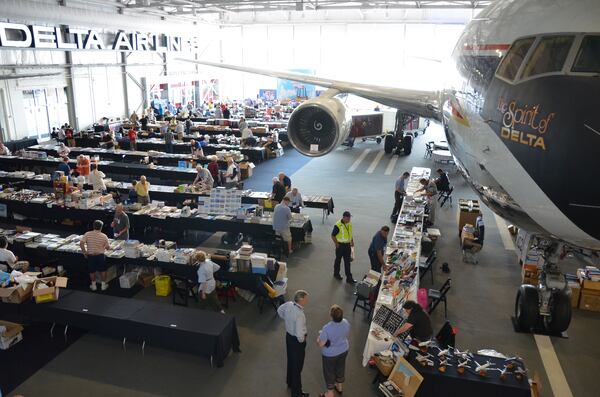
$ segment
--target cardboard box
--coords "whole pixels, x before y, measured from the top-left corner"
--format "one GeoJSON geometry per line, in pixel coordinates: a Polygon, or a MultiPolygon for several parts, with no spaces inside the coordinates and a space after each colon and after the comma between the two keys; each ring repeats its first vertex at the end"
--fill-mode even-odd
{"type": "Polygon", "coordinates": [[[593,281],[584,279],[584,270],[582,269],[578,269],[577,271],[577,275],[580,281],[582,288],[583,289],[600,291],[600,282],[596,281],[593,281]]]}
{"type": "Polygon", "coordinates": [[[246,179],[252,176],[253,174],[253,170],[255,167],[253,163],[243,162],[244,163],[240,163],[240,173],[241,179],[246,179]]]}
{"type": "Polygon", "coordinates": [[[60,288],[65,288],[68,282],[68,278],[64,277],[59,277],[56,276],[52,277],[48,277],[39,279],[34,282],[33,287],[33,296],[35,299],[36,303],[44,303],[58,300],[59,296],[59,292],[60,288]],[[47,287],[41,288],[37,288],[41,282],[52,285],[47,287]]]}
{"type": "Polygon", "coordinates": [[[414,397],[420,386],[423,381],[422,375],[407,361],[403,357],[399,357],[388,379],[394,382],[403,392],[403,397],[414,397]]]}
{"type": "Polygon", "coordinates": [[[578,308],[581,294],[581,287],[579,283],[573,282],[569,282],[568,284],[570,288],[571,292],[571,306],[574,308],[578,308]]]}
{"type": "Polygon", "coordinates": [[[33,289],[33,284],[25,284],[25,288],[23,288],[19,285],[13,287],[7,288],[0,288],[0,297],[2,302],[6,303],[19,304],[31,298],[33,289]]]}
{"type": "Polygon", "coordinates": [[[153,280],[155,276],[151,274],[150,275],[146,274],[147,275],[140,275],[138,280],[139,280],[140,285],[141,285],[145,288],[152,286],[153,282],[153,280]]]}
{"type": "Polygon", "coordinates": [[[458,226],[458,232],[460,236],[463,226],[468,223],[474,225],[479,214],[480,208],[478,200],[469,200],[459,199],[458,226]],[[472,201],[472,207],[468,206],[469,201],[472,201]]]}
{"type": "Polygon", "coordinates": [[[522,269],[522,284],[530,284],[535,285],[538,283],[539,275],[539,269],[537,265],[529,264],[523,264],[522,269]]]}
{"type": "Polygon", "coordinates": [[[23,327],[19,324],[13,323],[6,321],[0,320],[0,326],[6,327],[6,331],[0,334],[0,350],[6,350],[13,346],[17,343],[23,339],[22,334],[23,327]]]}
{"type": "Polygon", "coordinates": [[[600,312],[600,290],[592,290],[582,289],[579,304],[579,308],[583,310],[593,311],[596,312],[600,312]]]}

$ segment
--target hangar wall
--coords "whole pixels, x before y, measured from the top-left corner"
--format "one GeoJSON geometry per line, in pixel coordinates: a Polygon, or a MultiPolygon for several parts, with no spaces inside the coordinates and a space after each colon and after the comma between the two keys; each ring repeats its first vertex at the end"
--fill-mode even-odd
{"type": "Polygon", "coordinates": [[[144,80],[159,81],[169,76],[192,76],[194,80],[219,79],[220,98],[238,99],[255,96],[260,88],[276,88],[276,79],[201,67],[176,61],[181,56],[280,70],[299,69],[310,70],[321,76],[373,84],[427,88],[442,84],[432,76],[439,76],[440,61],[449,55],[463,25],[472,15],[472,10],[446,12],[442,11],[397,10],[386,14],[348,12],[342,16],[348,23],[332,20],[328,13],[288,13],[284,15],[253,14],[243,13],[223,16],[223,23],[193,23],[179,19],[117,14],[115,6],[103,5],[91,6],[75,0],[63,0],[61,6],[55,0],[0,0],[0,21],[55,26],[62,24],[95,29],[101,34],[113,34],[119,30],[166,33],[199,36],[200,44],[197,54],[159,54],[155,52],[78,51],[46,50],[0,50],[0,75],[31,74],[53,74],[45,77],[0,80],[0,125],[3,139],[8,140],[30,136],[46,138],[50,126],[58,126],[67,122],[79,129],[85,128],[104,117],[126,117],[133,111],[141,111],[145,100],[141,86],[144,80]]]}

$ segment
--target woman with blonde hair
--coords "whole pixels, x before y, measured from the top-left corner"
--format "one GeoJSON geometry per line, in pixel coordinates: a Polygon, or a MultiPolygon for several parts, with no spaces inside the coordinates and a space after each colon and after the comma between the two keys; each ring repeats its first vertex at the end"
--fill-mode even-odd
{"type": "Polygon", "coordinates": [[[327,391],[320,394],[320,397],[334,397],[334,389],[339,393],[343,393],[343,384],[345,380],[345,363],[347,355],[349,349],[348,334],[350,330],[350,323],[344,318],[342,308],[335,304],[330,307],[330,316],[332,320],[325,325],[320,332],[317,341],[318,345],[321,349],[322,356],[323,374],[326,383],[327,391]]]}
{"type": "Polygon", "coordinates": [[[206,253],[201,250],[197,250],[195,254],[195,259],[199,267],[197,272],[199,285],[198,289],[198,293],[201,299],[201,307],[203,308],[210,307],[216,311],[223,313],[225,313],[222,307],[217,294],[214,273],[220,270],[220,266],[208,259],[206,253]]]}

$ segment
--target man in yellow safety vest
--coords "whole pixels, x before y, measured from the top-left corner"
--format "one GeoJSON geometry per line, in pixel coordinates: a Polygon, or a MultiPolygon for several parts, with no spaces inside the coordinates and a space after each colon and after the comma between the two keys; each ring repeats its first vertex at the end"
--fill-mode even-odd
{"type": "Polygon", "coordinates": [[[335,251],[336,255],[334,263],[334,279],[342,280],[340,273],[340,266],[342,258],[344,259],[344,265],[346,278],[346,282],[352,284],[356,283],[352,275],[350,266],[351,262],[352,247],[354,247],[351,218],[350,212],[345,211],[341,220],[337,221],[331,234],[331,238],[335,245],[335,251]]]}

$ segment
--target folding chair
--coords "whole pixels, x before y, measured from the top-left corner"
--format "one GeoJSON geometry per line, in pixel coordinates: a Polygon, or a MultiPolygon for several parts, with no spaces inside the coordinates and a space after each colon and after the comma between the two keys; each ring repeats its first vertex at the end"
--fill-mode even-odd
{"type": "Polygon", "coordinates": [[[450,186],[449,190],[440,192],[440,193],[438,197],[438,202],[440,202],[440,208],[444,206],[445,202],[449,200],[450,204],[451,207],[452,205],[452,194],[454,187],[450,186]]]}
{"type": "Polygon", "coordinates": [[[422,279],[427,272],[431,272],[431,280],[432,286],[434,282],[433,265],[437,258],[437,254],[436,250],[432,250],[430,254],[424,263],[419,263],[419,271],[420,279],[422,279]]]}
{"type": "Polygon", "coordinates": [[[433,312],[440,302],[444,302],[445,314],[445,318],[447,318],[447,302],[446,293],[450,290],[451,286],[451,278],[448,278],[439,290],[431,289],[428,290],[428,313],[430,314],[433,312]]]}
{"type": "Polygon", "coordinates": [[[426,150],[424,156],[424,158],[431,158],[432,156],[433,149],[434,145],[434,142],[432,141],[426,143],[426,150]]]}
{"type": "Polygon", "coordinates": [[[353,313],[357,307],[367,312],[367,318],[369,318],[372,312],[373,308],[370,303],[370,297],[372,290],[372,286],[363,280],[356,284],[356,289],[355,293],[356,297],[355,303],[353,309],[353,313]]]}
{"type": "Polygon", "coordinates": [[[444,324],[436,336],[436,340],[441,348],[455,347],[455,343],[457,330],[452,327],[449,321],[446,320],[444,324]]]}
{"type": "Polygon", "coordinates": [[[171,279],[172,283],[173,291],[172,297],[174,306],[175,305],[183,306],[187,307],[190,294],[198,303],[198,297],[193,291],[194,286],[187,278],[174,275],[171,275],[171,279]]]}
{"type": "Polygon", "coordinates": [[[272,234],[274,235],[266,236],[267,247],[267,251],[268,255],[278,260],[281,260],[284,253],[287,254],[287,244],[282,238],[282,237],[276,234],[272,234]]]}

